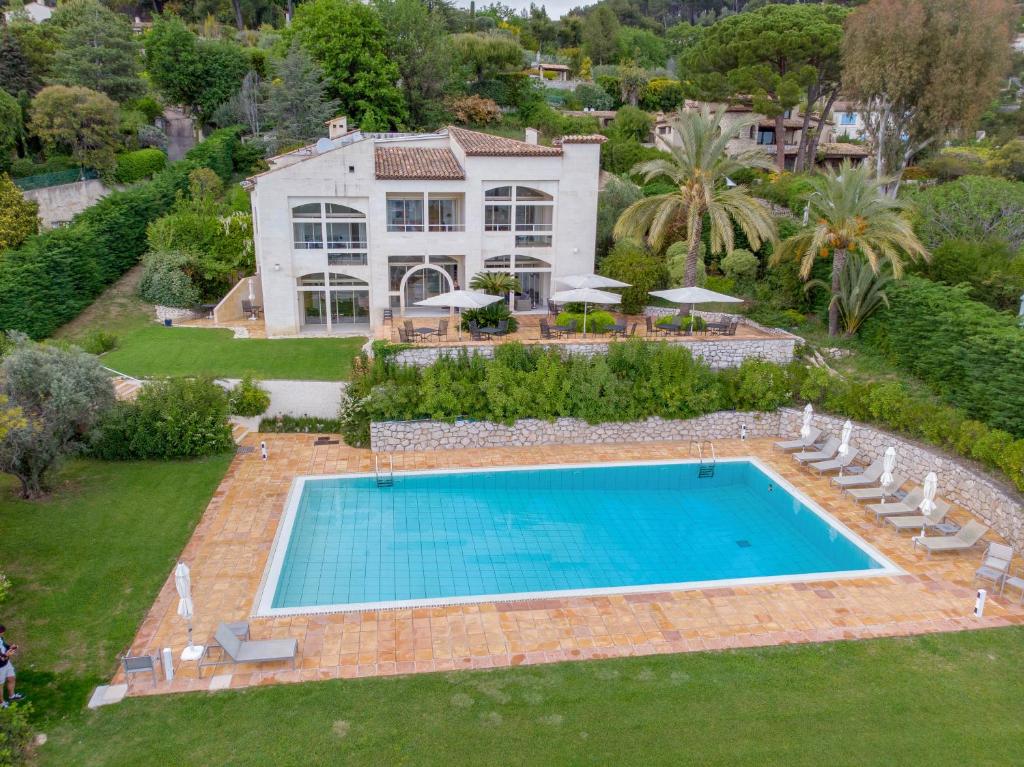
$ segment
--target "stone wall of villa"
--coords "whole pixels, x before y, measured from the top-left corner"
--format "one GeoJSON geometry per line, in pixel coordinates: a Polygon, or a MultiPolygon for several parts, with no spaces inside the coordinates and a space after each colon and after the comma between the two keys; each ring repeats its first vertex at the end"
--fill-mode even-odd
{"type": "MultiPolygon", "coordinates": [[[[887,447],[894,446],[897,454],[897,473],[921,484],[928,471],[935,471],[939,479],[938,495],[948,499],[968,510],[1008,540],[1017,551],[1024,551],[1024,508],[1011,491],[960,461],[933,448],[927,447],[873,427],[855,424],[851,442],[860,452],[858,460],[868,463],[883,456],[887,447]]],[[[796,438],[802,422],[802,411],[783,407],[779,412],[779,426],[782,436],[796,438]]],[[[838,436],[846,419],[815,413],[813,424],[825,433],[838,436]]]]}
{"type": "MultiPolygon", "coordinates": [[[[785,334],[774,338],[748,339],[668,339],[666,343],[688,346],[695,357],[702,357],[709,366],[715,369],[738,367],[744,359],[753,358],[784,364],[793,360],[797,338],[785,334]]],[[[442,356],[455,356],[462,347],[447,346],[443,347],[415,347],[401,351],[395,357],[397,363],[421,367],[428,366],[442,356]]],[[[584,355],[607,354],[610,342],[578,343],[543,344],[570,353],[584,355]]],[[[487,357],[493,357],[495,346],[470,347],[470,352],[487,357]]]]}
{"type": "Polygon", "coordinates": [[[431,420],[371,423],[371,448],[378,452],[428,451],[442,449],[508,447],[524,447],[554,444],[605,444],[662,441],[689,441],[740,438],[743,425],[749,437],[775,436],[778,432],[778,414],[771,413],[722,411],[687,420],[668,420],[654,417],[638,422],[591,424],[579,419],[561,418],[551,421],[531,419],[520,420],[511,426],[484,421],[459,421],[452,423],[431,420]]]}

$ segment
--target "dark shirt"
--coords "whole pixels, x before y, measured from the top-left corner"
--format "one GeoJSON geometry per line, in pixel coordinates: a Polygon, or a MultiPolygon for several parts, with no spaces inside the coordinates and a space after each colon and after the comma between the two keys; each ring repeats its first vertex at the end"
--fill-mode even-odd
{"type": "Polygon", "coordinates": [[[0,637],[0,668],[6,666],[9,661],[5,654],[8,652],[10,646],[5,641],[3,637],[0,637]]]}

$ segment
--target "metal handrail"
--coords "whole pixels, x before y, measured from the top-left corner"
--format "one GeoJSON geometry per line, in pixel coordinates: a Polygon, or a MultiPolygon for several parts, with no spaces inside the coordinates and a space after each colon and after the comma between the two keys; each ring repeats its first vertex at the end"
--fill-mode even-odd
{"type": "Polygon", "coordinates": [[[105,370],[109,372],[114,374],[115,376],[134,381],[140,384],[144,383],[142,380],[137,378],[105,366],[100,366],[105,370]]]}

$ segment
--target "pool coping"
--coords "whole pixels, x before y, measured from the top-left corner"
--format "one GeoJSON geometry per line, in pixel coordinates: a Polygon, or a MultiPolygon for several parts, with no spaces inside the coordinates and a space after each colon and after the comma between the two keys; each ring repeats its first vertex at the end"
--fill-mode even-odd
{"type": "MultiPolygon", "coordinates": [[[[288,607],[271,607],[273,602],[305,483],[333,479],[354,479],[375,477],[375,472],[356,472],[320,475],[301,475],[293,478],[285,503],[285,510],[279,523],[251,610],[251,617],[274,617],[396,610],[420,607],[511,602],[578,597],[653,593],[789,583],[828,581],[847,579],[893,577],[906,574],[905,570],[894,563],[877,548],[865,540],[827,510],[781,476],[758,457],[751,455],[716,459],[718,463],[751,463],[882,567],[868,570],[852,570],[666,583],[478,595],[288,607]]],[[[639,461],[597,462],[412,470],[394,472],[395,477],[410,476],[597,468],[699,464],[702,460],[689,458],[639,461]]]]}

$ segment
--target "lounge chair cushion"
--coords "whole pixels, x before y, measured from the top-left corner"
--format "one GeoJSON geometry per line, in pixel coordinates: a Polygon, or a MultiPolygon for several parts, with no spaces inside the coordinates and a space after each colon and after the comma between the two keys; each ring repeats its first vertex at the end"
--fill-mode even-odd
{"type": "Polygon", "coordinates": [[[267,662],[281,660],[289,660],[295,657],[297,650],[297,640],[293,638],[286,639],[254,640],[243,642],[235,659],[238,663],[251,662],[267,662]]]}

